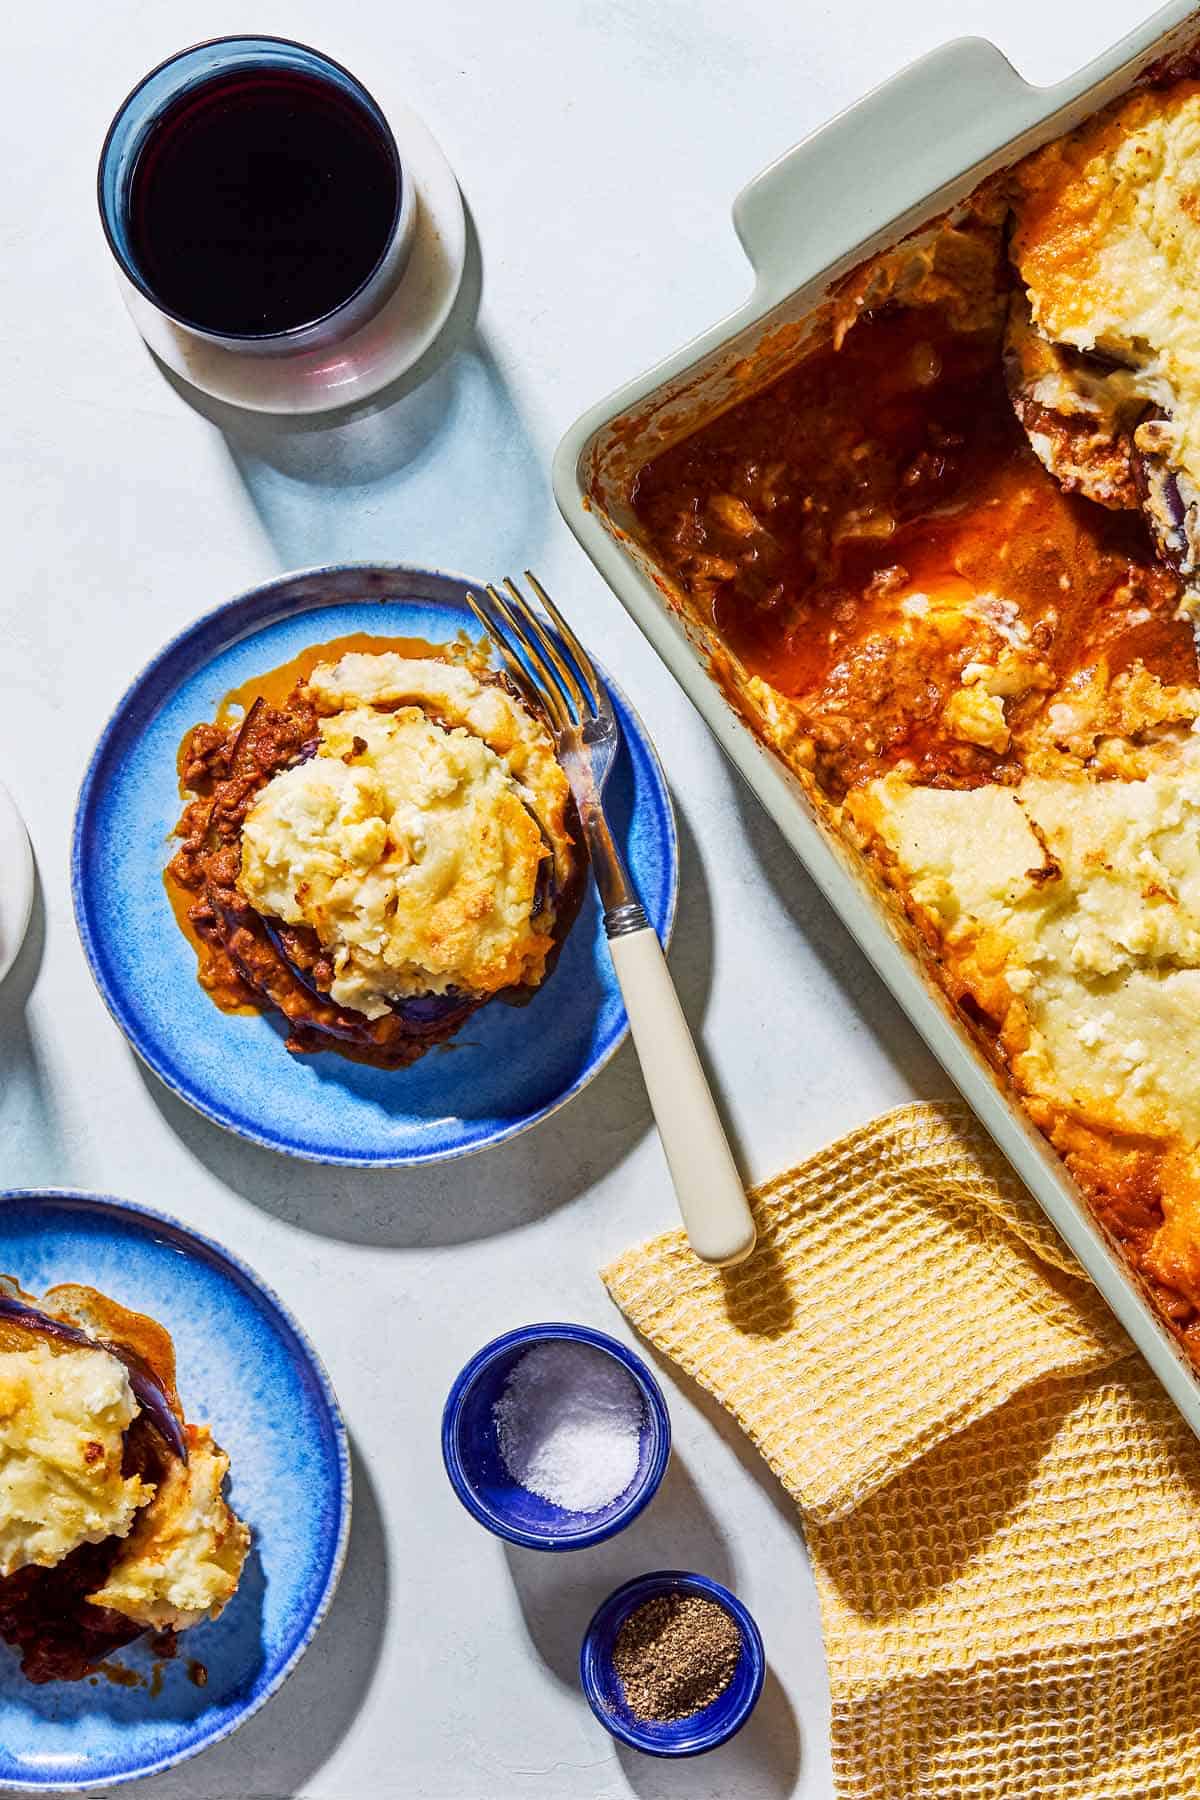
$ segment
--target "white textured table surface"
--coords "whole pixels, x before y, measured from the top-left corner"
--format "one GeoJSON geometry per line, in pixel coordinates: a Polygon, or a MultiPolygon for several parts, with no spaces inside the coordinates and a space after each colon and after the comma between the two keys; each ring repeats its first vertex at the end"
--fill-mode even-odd
{"type": "Polygon", "coordinates": [[[682,894],[673,965],[692,1023],[701,1030],[749,1178],[761,1178],[888,1105],[946,1091],[944,1079],[557,518],[546,474],[556,439],[580,409],[729,310],[749,285],[727,213],[738,187],[778,152],[917,54],[963,32],[991,35],[1032,80],[1056,79],[1139,19],[1143,0],[819,0],[512,0],[444,0],[430,8],[260,0],[251,13],[227,0],[66,0],[15,9],[6,31],[3,243],[6,340],[0,375],[6,561],[0,599],[0,771],[28,818],[42,879],[35,929],[0,1003],[0,1177],[3,1185],[70,1185],[122,1195],[171,1211],[234,1247],[264,1273],[311,1330],[342,1398],[357,1452],[354,1538],[340,1595],[312,1650],[286,1689],[232,1741],[142,1788],[154,1800],[590,1800],[828,1796],[827,1697],[815,1600],[794,1513],[754,1454],[705,1401],[666,1378],[678,1448],[661,1496],[624,1536],[562,1560],[504,1549],[461,1512],[441,1471],[437,1428],[444,1391],[463,1360],[492,1333],[539,1316],[573,1317],[625,1333],[595,1274],[606,1258],[674,1217],[668,1181],[629,1047],[566,1113],[498,1153],[414,1175],[325,1171],[255,1150],[191,1115],[141,1072],[93,991],[72,925],[65,865],[75,787],[97,732],[132,672],[192,615],[280,569],[340,558],[401,559],[492,575],[530,562],[604,652],[663,749],[681,820],[682,894]],[[292,35],[326,48],[375,86],[381,68],[423,114],[457,170],[476,227],[469,290],[430,380],[356,421],[312,429],[198,412],[159,375],[120,307],[94,211],[94,160],[110,113],[140,72],[190,40],[249,28],[292,35]],[[700,1568],[735,1586],[760,1619],[772,1670],[757,1716],[734,1744],[697,1764],[665,1765],[617,1751],[589,1714],[574,1681],[578,1639],[596,1601],[626,1576],[662,1564],[700,1568]]]}

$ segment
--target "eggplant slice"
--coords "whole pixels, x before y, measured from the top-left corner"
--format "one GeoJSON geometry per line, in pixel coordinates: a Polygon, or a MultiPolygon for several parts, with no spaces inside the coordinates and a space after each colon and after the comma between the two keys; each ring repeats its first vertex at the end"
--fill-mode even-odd
{"type": "Polygon", "coordinates": [[[135,1398],[172,1453],[185,1464],[189,1458],[181,1421],[161,1380],[127,1345],[92,1334],[65,1319],[40,1309],[7,1278],[0,1277],[0,1317],[27,1330],[31,1335],[54,1339],[81,1348],[102,1350],[112,1355],[126,1367],[135,1398]]]}
{"type": "Polygon", "coordinates": [[[1082,353],[1045,339],[1034,324],[1025,291],[1017,290],[1010,301],[1003,350],[1004,373],[1014,411],[1040,461],[1065,492],[1078,493],[1110,510],[1137,510],[1141,503],[1136,466],[1134,431],[1148,404],[1133,388],[1133,372],[1103,358],[1082,353]]]}
{"type": "Polygon", "coordinates": [[[1147,416],[1134,433],[1134,469],[1142,512],[1147,520],[1159,557],[1179,574],[1191,594],[1200,565],[1200,494],[1189,475],[1170,461],[1172,439],[1166,415],[1156,412],[1147,416]]]}
{"type": "Polygon", "coordinates": [[[1039,460],[1065,492],[1078,494],[1110,510],[1142,512],[1158,556],[1185,583],[1179,612],[1196,622],[1200,614],[1200,493],[1189,476],[1173,463],[1170,418],[1138,391],[1136,371],[1110,358],[1073,349],[1045,338],[1033,322],[1026,293],[1019,288],[1010,300],[1003,351],[1005,377],[1014,412],[1039,460]]]}

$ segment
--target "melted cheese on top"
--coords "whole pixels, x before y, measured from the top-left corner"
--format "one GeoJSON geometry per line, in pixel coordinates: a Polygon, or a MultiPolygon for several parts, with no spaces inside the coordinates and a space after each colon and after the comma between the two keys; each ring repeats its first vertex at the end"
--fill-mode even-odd
{"type": "Polygon", "coordinates": [[[1014,788],[987,786],[972,790],[934,790],[885,776],[849,798],[846,811],[902,882],[913,910],[947,966],[997,1026],[1015,1078],[1040,1124],[1064,1113],[1106,1131],[1140,1134],[1190,1152],[1200,1139],[1200,840],[1200,771],[1183,769],[1136,782],[1027,778],[1014,788]]]}
{"type": "Polygon", "coordinates": [[[136,1513],[155,1492],[137,1476],[122,1476],[123,1433],[139,1410],[124,1364],[102,1348],[53,1349],[41,1341],[26,1349],[0,1351],[0,1578],[28,1565],[53,1566],[81,1545],[128,1533],[136,1513]]]}
{"type": "Polygon", "coordinates": [[[101,1590],[87,1597],[91,1603],[118,1611],[150,1629],[187,1629],[207,1618],[215,1619],[235,1592],[250,1545],[250,1530],[230,1509],[221,1490],[230,1461],[204,1427],[188,1427],[188,1465],[173,1460],[153,1500],[138,1517],[101,1590]]]}
{"type": "Polygon", "coordinates": [[[479,996],[540,980],[553,942],[554,907],[540,886],[542,863],[551,858],[561,879],[569,868],[571,843],[563,822],[569,789],[545,728],[503,691],[460,666],[398,655],[353,653],[313,671],[307,689],[323,715],[317,756],[272,778],[244,822],[239,887],[259,913],[313,929],[333,963],[332,999],[373,1019],[405,996],[453,990],[479,996]]]}
{"type": "Polygon", "coordinates": [[[1172,463],[1200,481],[1200,82],[1182,82],[1164,91],[1141,91],[1022,163],[1011,254],[1027,288],[1035,323],[1047,338],[1083,350],[1100,350],[1131,366],[1135,391],[1172,416],[1166,431],[1172,463]]]}

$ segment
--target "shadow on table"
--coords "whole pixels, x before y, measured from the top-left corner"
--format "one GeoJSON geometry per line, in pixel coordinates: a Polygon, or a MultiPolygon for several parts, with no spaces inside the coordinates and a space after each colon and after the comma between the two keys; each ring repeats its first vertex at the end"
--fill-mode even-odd
{"type": "Polygon", "coordinates": [[[675,1450],[658,1493],[642,1513],[625,1530],[595,1547],[558,1556],[504,1543],[510,1575],[520,1602],[528,1637],[547,1667],[565,1686],[578,1690],[580,1649],[585,1629],[598,1606],[613,1590],[635,1576],[663,1567],[680,1568],[710,1576],[724,1585],[733,1586],[733,1567],[727,1546],[695,1482],[675,1450]]]}
{"type": "Polygon", "coordinates": [[[345,561],[374,560],[423,563],[491,577],[532,560],[553,511],[547,474],[486,337],[477,326],[483,271],[478,236],[468,207],[465,270],[459,293],[444,329],[416,365],[387,388],[358,406],[305,417],[255,413],[210,398],[164,367],[164,377],[190,406],[217,427],[252,505],[285,569],[345,561]]]}
{"type": "Polygon", "coordinates": [[[208,1749],[198,1761],[121,1791],[154,1796],[154,1800],[276,1800],[303,1792],[352,1727],[373,1680],[387,1625],[390,1583],[386,1537],[379,1500],[362,1459],[352,1447],[354,1511],[346,1562],[338,1592],[314,1643],[284,1687],[232,1737],[208,1749]]]}
{"type": "MultiPolygon", "coordinates": [[[[249,1143],[215,1125],[182,1103],[138,1062],[148,1093],[177,1137],[222,1184],[292,1226],[344,1242],[394,1248],[449,1246],[493,1237],[528,1225],[587,1192],[630,1155],[652,1124],[636,1057],[628,1042],[563,1113],[480,1155],[413,1169],[356,1169],[307,1163],[249,1143]]],[[[684,816],[679,816],[680,891],[671,964],[681,1002],[695,1032],[699,1033],[709,997],[713,939],[711,903],[695,841],[684,816]]]]}
{"type": "MultiPolygon", "coordinates": [[[[732,1588],[737,1585],[729,1549],[696,1484],[675,1451],[660,1490],[648,1508],[623,1532],[592,1549],[559,1556],[504,1545],[510,1574],[520,1602],[528,1637],[549,1671],[567,1688],[579,1690],[579,1655],[583,1636],[594,1611],[615,1588],[637,1575],[668,1567],[703,1573],[732,1588]]],[[[793,1709],[773,1672],[768,1669],[762,1697],[750,1721],[730,1744],[705,1758],[706,1788],[715,1789],[711,1768],[718,1765],[720,1792],[763,1800],[783,1800],[794,1792],[800,1764],[800,1735],[793,1709]]],[[[652,1759],[617,1745],[616,1750],[629,1787],[644,1800],[686,1800],[697,1791],[695,1764],[652,1759]]]]}
{"type": "MultiPolygon", "coordinates": [[[[64,1165],[53,1090],[25,1012],[42,963],[46,933],[45,906],[40,874],[35,867],[34,901],[26,937],[14,963],[0,989],[0,1137],[37,1157],[37,1162],[23,1171],[23,1185],[31,1185],[41,1180],[62,1182],[64,1165]],[[45,1178],[38,1165],[46,1164],[45,1178]]],[[[15,1175],[11,1164],[0,1172],[0,1180],[8,1181],[15,1175]]]]}
{"type": "MultiPolygon", "coordinates": [[[[752,1800],[788,1800],[796,1791],[802,1754],[799,1724],[787,1696],[773,1671],[768,1666],[761,1698],[749,1721],[732,1741],[704,1757],[705,1790],[752,1800]]],[[[697,1789],[696,1769],[691,1759],[667,1760],[651,1758],[618,1744],[616,1753],[631,1790],[642,1800],[691,1800],[697,1789]]]]}
{"type": "Polygon", "coordinates": [[[33,902],[25,937],[7,976],[0,985],[0,1094],[6,1093],[19,1065],[34,1061],[25,1012],[42,963],[46,934],[45,904],[40,873],[35,865],[33,902]]]}

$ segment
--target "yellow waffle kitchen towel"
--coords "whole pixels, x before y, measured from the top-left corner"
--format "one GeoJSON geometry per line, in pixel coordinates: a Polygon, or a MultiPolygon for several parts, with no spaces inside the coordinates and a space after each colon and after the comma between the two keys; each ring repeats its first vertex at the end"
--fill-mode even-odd
{"type": "Polygon", "coordinates": [[[833,1759],[840,1800],[1193,1800],[1200,1796],[1200,1447],[1030,1198],[960,1103],[901,1108],[855,1133],[752,1195],[761,1248],[746,1268],[719,1273],[696,1260],[678,1231],[630,1251],[603,1273],[612,1296],[638,1330],[731,1411],[801,1508],[822,1609],[832,1693],[833,1759]]]}

